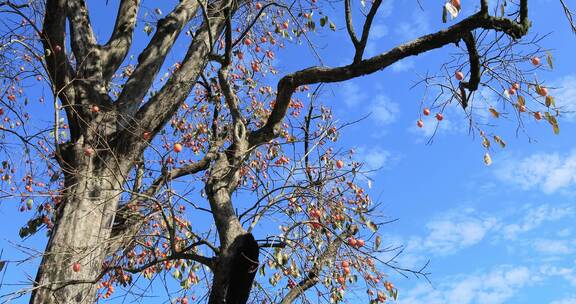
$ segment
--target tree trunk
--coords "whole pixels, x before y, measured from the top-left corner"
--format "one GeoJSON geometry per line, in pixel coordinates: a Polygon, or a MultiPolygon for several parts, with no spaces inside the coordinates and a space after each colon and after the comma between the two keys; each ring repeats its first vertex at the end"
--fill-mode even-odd
{"type": "Polygon", "coordinates": [[[232,204],[231,195],[237,185],[239,176],[237,166],[230,170],[232,166],[230,159],[226,154],[220,153],[211,169],[210,175],[205,188],[219,235],[220,243],[220,252],[213,271],[213,280],[208,304],[245,304],[249,297],[256,271],[258,267],[259,247],[253,236],[242,228],[232,204]]]}
{"type": "Polygon", "coordinates": [[[235,240],[232,245],[219,256],[214,271],[213,285],[211,291],[209,304],[243,304],[247,303],[258,267],[259,247],[252,234],[248,233],[238,236],[235,240]]]}
{"type": "Polygon", "coordinates": [[[71,168],[65,175],[65,184],[66,188],[62,202],[57,207],[55,225],[52,231],[36,278],[35,287],[30,300],[30,304],[75,303],[95,303],[97,290],[96,284],[103,269],[103,262],[107,253],[106,242],[109,238],[123,183],[122,179],[131,167],[129,165],[117,163],[121,157],[115,158],[87,154],[81,144],[77,144],[62,152],[71,168]],[[80,269],[73,267],[74,263],[80,263],[80,269]]]}

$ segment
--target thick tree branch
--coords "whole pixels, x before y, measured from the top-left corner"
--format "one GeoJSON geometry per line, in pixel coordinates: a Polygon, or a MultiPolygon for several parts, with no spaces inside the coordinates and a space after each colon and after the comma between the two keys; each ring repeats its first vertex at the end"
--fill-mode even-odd
{"type": "Polygon", "coordinates": [[[516,39],[526,34],[530,25],[528,20],[524,19],[521,24],[509,19],[487,16],[481,13],[477,13],[448,28],[435,33],[423,36],[412,41],[398,46],[384,53],[362,61],[345,66],[333,68],[323,67],[311,67],[285,76],[278,82],[276,103],[265,125],[259,129],[251,133],[249,142],[251,147],[259,145],[275,138],[289,105],[291,97],[298,86],[318,83],[326,83],[339,82],[366,75],[379,71],[404,58],[417,55],[435,49],[440,48],[448,44],[457,42],[467,34],[476,29],[484,29],[501,31],[516,39]]]}
{"type": "Polygon", "coordinates": [[[120,3],[114,28],[111,36],[108,42],[102,46],[101,51],[103,70],[103,82],[108,82],[124,60],[130,49],[132,42],[134,29],[136,24],[138,11],[140,6],[140,0],[122,0],[120,3]]]}
{"type": "MultiPolygon", "coordinates": [[[[187,23],[196,15],[199,5],[197,0],[183,0],[177,5],[175,9],[164,18],[159,21],[157,29],[154,35],[148,45],[138,57],[138,64],[130,77],[127,81],[117,101],[119,110],[124,115],[131,116],[136,113],[143,99],[160,69],[177,38],[187,23]]],[[[170,111],[170,116],[174,113],[170,111]]]]}
{"type": "Polygon", "coordinates": [[[470,77],[469,82],[462,81],[459,86],[461,93],[461,105],[465,110],[468,104],[469,94],[467,95],[465,89],[467,89],[471,92],[477,90],[481,79],[480,66],[480,57],[476,46],[476,42],[472,33],[468,32],[462,38],[466,45],[469,56],[470,70],[470,77]]]}
{"type": "Polygon", "coordinates": [[[238,2],[234,1],[219,1],[213,6],[208,7],[208,15],[210,18],[210,29],[205,21],[196,33],[192,42],[182,62],[181,68],[177,70],[157,94],[152,97],[136,114],[136,118],[140,123],[141,128],[150,131],[154,133],[160,130],[178,109],[187,97],[208,62],[208,58],[212,48],[209,44],[210,38],[208,31],[212,31],[212,37],[217,37],[221,35],[225,25],[225,10],[230,9],[232,13],[237,9],[238,2]]]}
{"type": "Polygon", "coordinates": [[[80,65],[88,58],[89,54],[94,56],[93,52],[96,50],[97,43],[92,28],[89,18],[86,3],[80,0],[78,1],[66,1],[67,8],[66,12],[70,25],[70,44],[78,65],[80,65]]]}
{"type": "Polygon", "coordinates": [[[486,14],[488,14],[488,0],[480,0],[481,4],[481,13],[486,14]]]}
{"type": "MultiPolygon", "coordinates": [[[[59,97],[66,112],[68,122],[70,126],[70,134],[72,140],[76,140],[79,135],[79,121],[73,108],[75,96],[75,92],[69,84],[72,80],[75,73],[68,59],[64,48],[66,36],[66,0],[47,0],[45,6],[45,13],[42,30],[41,39],[45,52],[45,57],[47,72],[51,80],[53,92],[59,97]]],[[[58,111],[58,109],[53,110],[58,111]]]]}
{"type": "Polygon", "coordinates": [[[330,260],[333,260],[345,240],[357,233],[358,229],[355,225],[351,225],[346,231],[337,236],[317,258],[313,266],[304,279],[299,282],[296,287],[292,288],[285,296],[279,304],[290,304],[292,303],[307,290],[319,282],[321,273],[325,265],[329,263],[330,260]]]}

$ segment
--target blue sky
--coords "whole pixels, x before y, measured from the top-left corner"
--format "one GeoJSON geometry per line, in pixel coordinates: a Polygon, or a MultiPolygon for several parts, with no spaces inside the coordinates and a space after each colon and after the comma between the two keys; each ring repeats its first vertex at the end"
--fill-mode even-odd
{"type": "MultiPolygon", "coordinates": [[[[396,260],[401,266],[417,268],[429,260],[430,283],[421,279],[400,277],[392,273],[391,277],[400,289],[400,304],[419,303],[537,303],[576,304],[576,230],[573,224],[576,216],[576,110],[576,35],[571,33],[557,0],[531,0],[532,33],[551,34],[540,44],[551,49],[555,59],[555,69],[551,71],[537,71],[537,76],[553,89],[551,93],[566,111],[559,119],[561,130],[559,135],[553,135],[551,127],[544,121],[527,120],[527,134],[516,133],[515,122],[500,118],[494,130],[508,142],[505,149],[491,148],[493,164],[487,167],[483,162],[484,150],[479,139],[468,134],[461,107],[452,104],[446,111],[432,144],[427,144],[436,122],[425,119],[426,128],[420,129],[415,126],[424,92],[422,87],[411,88],[426,72],[435,71],[457,49],[451,46],[400,62],[382,72],[342,84],[326,86],[321,99],[334,109],[335,118],[341,121],[352,121],[370,114],[366,119],[343,130],[341,146],[355,148],[359,159],[365,161],[368,167],[378,170],[371,175],[373,182],[370,193],[383,204],[379,212],[398,221],[380,228],[387,245],[405,245],[404,254],[396,260]]],[[[382,9],[375,21],[372,37],[367,48],[367,55],[374,55],[400,43],[443,27],[440,12],[441,3],[423,3],[424,11],[419,10],[414,0],[385,0],[382,9]]],[[[16,243],[42,250],[45,240],[38,235],[21,244],[17,231],[26,221],[12,204],[1,203],[0,212],[4,224],[0,232],[0,248],[4,249],[4,258],[16,259],[23,256],[14,248],[16,243]]],[[[333,66],[348,63],[354,51],[337,17],[333,17],[340,29],[335,33],[324,31],[316,36],[319,52],[327,65],[333,66]]],[[[286,52],[277,54],[279,71],[290,72],[316,63],[313,58],[303,58],[302,53],[308,54],[304,46],[289,45],[286,52]]],[[[35,274],[35,263],[26,263],[19,266],[10,265],[4,282],[13,283],[35,274]]],[[[476,8],[463,1],[464,16],[476,8]]]]}

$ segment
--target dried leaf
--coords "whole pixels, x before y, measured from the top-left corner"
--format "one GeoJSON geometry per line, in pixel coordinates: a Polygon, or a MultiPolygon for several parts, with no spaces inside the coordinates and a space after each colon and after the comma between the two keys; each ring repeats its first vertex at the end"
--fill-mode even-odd
{"type": "Polygon", "coordinates": [[[548,122],[552,125],[554,134],[557,135],[558,135],[560,131],[558,123],[555,117],[550,114],[549,112],[545,112],[545,117],[548,122]]]}
{"type": "Polygon", "coordinates": [[[454,19],[458,16],[459,12],[459,9],[455,7],[452,3],[448,2],[444,5],[446,11],[451,15],[452,19],[454,19]]]}
{"type": "Polygon", "coordinates": [[[525,98],[523,96],[519,95],[518,96],[517,102],[519,106],[525,106],[526,102],[525,103],[525,98]]]}
{"type": "Polygon", "coordinates": [[[377,225],[375,224],[371,221],[367,221],[366,224],[369,229],[373,232],[376,232],[378,229],[377,225]]]}
{"type": "Polygon", "coordinates": [[[547,95],[545,101],[546,106],[549,107],[555,107],[555,104],[554,97],[550,95],[547,95]]]}
{"type": "Polygon", "coordinates": [[[551,69],[555,68],[553,66],[553,58],[551,53],[549,52],[547,52],[547,56],[546,59],[548,64],[551,69]]]}
{"type": "Polygon", "coordinates": [[[488,149],[490,146],[490,141],[485,137],[483,137],[483,140],[482,145],[486,148],[488,149]]]}
{"type": "Polygon", "coordinates": [[[382,241],[381,237],[378,234],[375,239],[374,245],[374,249],[377,250],[379,249],[382,241]]]}
{"type": "Polygon", "coordinates": [[[500,114],[498,111],[491,107],[492,108],[489,108],[490,113],[491,113],[494,118],[499,118],[500,114]]]}
{"type": "Polygon", "coordinates": [[[485,153],[484,156],[484,163],[488,166],[490,166],[492,164],[492,160],[490,155],[489,153],[485,153]]]}
{"type": "Polygon", "coordinates": [[[495,141],[502,147],[500,148],[505,148],[506,146],[505,140],[504,142],[501,138],[502,137],[496,136],[494,136],[494,141],[495,141]]]}

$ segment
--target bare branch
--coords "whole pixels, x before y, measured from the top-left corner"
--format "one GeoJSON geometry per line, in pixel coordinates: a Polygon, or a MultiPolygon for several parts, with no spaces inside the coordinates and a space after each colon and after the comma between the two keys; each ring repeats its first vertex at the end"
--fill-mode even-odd
{"type": "Polygon", "coordinates": [[[344,5],[345,3],[345,17],[347,30],[350,37],[355,47],[356,48],[359,43],[358,37],[356,35],[353,25],[352,14],[350,4],[350,0],[345,0],[344,5]]]}
{"type": "Polygon", "coordinates": [[[574,19],[574,17],[576,14],[572,11],[570,9],[567,5],[564,0],[560,0],[560,2],[563,8],[565,14],[567,18],[571,28],[574,34],[576,34],[576,23],[574,19]]]}
{"type": "Polygon", "coordinates": [[[324,252],[318,256],[312,268],[303,280],[299,282],[297,286],[291,289],[282,300],[280,304],[291,304],[301,295],[307,290],[315,285],[320,280],[319,276],[324,266],[336,255],[342,244],[347,238],[357,233],[358,229],[355,225],[351,225],[347,230],[339,235],[331,242],[329,244],[324,252]]]}

